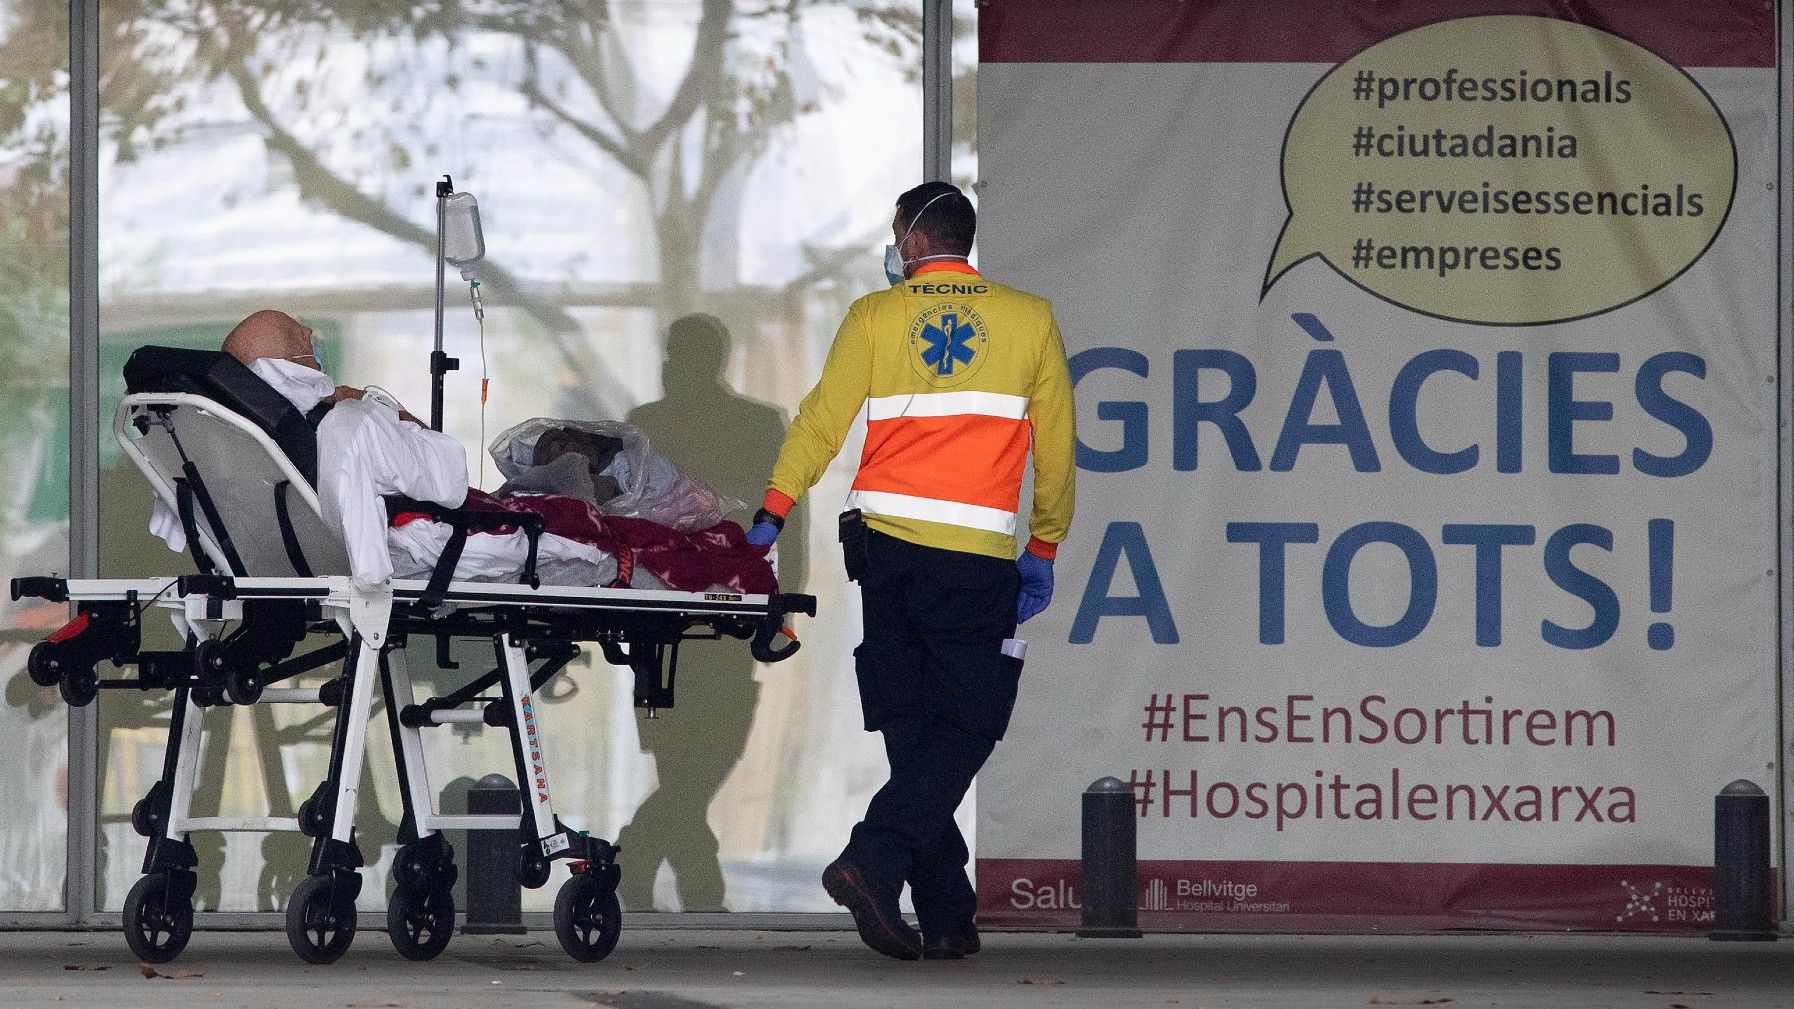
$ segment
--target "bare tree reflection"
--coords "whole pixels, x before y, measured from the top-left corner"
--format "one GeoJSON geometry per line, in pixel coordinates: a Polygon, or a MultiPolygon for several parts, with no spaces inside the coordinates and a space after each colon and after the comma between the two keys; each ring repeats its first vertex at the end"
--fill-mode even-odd
{"type": "MultiPolygon", "coordinates": [[[[649,214],[659,281],[634,295],[665,321],[700,306],[703,286],[730,287],[740,282],[727,237],[740,232],[738,193],[746,175],[786,128],[831,96],[812,63],[805,18],[816,9],[853,17],[866,48],[919,79],[920,8],[902,0],[710,0],[644,5],[632,14],[685,22],[689,48],[642,52],[625,32],[628,16],[615,3],[547,3],[530,0],[316,3],[299,0],[196,0],[181,4],[122,0],[102,6],[108,38],[137,40],[135,46],[112,45],[101,100],[121,121],[119,157],[128,160],[139,143],[171,143],[216,124],[185,122],[166,94],[192,78],[229,81],[268,150],[290,169],[292,182],[308,202],[424,251],[434,249],[434,232],[400,209],[421,207],[422,186],[397,182],[440,156],[465,88],[496,84],[518,95],[548,148],[562,156],[599,159],[625,171],[639,189],[619,201],[649,214]],[[332,41],[347,37],[374,51],[404,52],[403,65],[369,59],[351,102],[321,83],[282,74],[295,65],[325,66],[332,41]],[[503,56],[444,57],[472,37],[511,43],[503,56]]],[[[526,311],[572,381],[565,391],[585,415],[614,416],[632,402],[561,301],[490,257],[481,273],[489,301],[526,311]]],[[[795,290],[838,268],[846,251],[863,249],[868,235],[842,234],[810,251],[812,269],[786,286],[795,290]]]]}

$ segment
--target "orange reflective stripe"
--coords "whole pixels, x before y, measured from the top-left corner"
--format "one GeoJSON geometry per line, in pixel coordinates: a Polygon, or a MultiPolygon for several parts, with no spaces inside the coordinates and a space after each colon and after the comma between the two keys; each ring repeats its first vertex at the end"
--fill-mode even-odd
{"type": "Polygon", "coordinates": [[[862,462],[853,488],[965,503],[1013,513],[1016,509],[1030,444],[1031,429],[1028,420],[978,415],[934,417],[907,416],[869,422],[862,462]]]}

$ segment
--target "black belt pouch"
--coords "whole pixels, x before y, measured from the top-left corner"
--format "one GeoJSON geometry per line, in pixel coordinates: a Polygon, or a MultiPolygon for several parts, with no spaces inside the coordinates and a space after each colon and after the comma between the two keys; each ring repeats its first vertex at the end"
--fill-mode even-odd
{"type": "Polygon", "coordinates": [[[846,574],[850,581],[858,582],[864,576],[868,561],[867,527],[861,509],[851,509],[839,515],[839,539],[842,546],[846,574]]]}

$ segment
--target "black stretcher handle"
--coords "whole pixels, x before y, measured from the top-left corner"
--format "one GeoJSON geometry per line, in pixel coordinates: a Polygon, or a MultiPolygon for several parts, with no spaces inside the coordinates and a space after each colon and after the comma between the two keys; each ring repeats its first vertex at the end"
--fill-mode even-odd
{"type": "Polygon", "coordinates": [[[773,643],[783,628],[787,614],[798,613],[813,617],[816,612],[816,598],[809,594],[773,594],[769,600],[769,610],[760,623],[751,642],[750,649],[753,659],[763,663],[776,663],[788,658],[800,649],[801,643],[794,638],[784,648],[774,649],[773,643]]]}
{"type": "Polygon", "coordinates": [[[67,579],[51,576],[28,576],[13,578],[10,583],[11,600],[17,601],[26,598],[39,598],[52,602],[68,602],[67,579]]]}

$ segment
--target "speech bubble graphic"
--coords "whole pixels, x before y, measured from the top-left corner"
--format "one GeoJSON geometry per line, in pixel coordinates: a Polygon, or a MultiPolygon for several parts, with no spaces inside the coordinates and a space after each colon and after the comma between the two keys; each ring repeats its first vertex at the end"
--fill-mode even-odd
{"type": "Polygon", "coordinates": [[[1310,91],[1291,120],[1282,149],[1282,180],[1289,215],[1267,268],[1261,299],[1292,266],[1317,255],[1350,281],[1386,300],[1438,318],[1493,325],[1536,325],[1597,315],[1650,294],[1686,271],[1715,240],[1731,207],[1737,172],[1735,144],[1722,114],[1695,79],[1647,49],[1607,31],[1539,15],[1493,15],[1443,21],[1384,39],[1333,68],[1310,91]]]}

